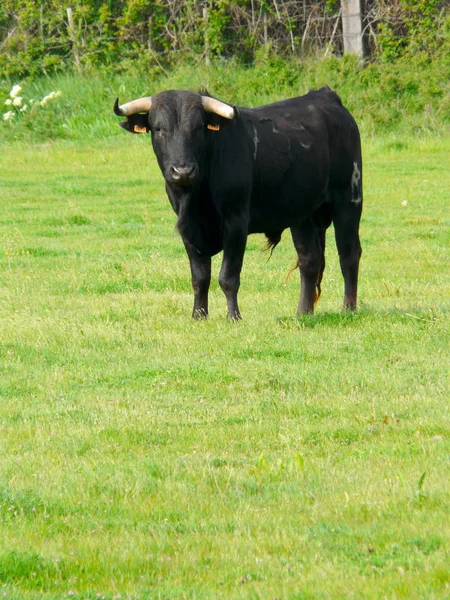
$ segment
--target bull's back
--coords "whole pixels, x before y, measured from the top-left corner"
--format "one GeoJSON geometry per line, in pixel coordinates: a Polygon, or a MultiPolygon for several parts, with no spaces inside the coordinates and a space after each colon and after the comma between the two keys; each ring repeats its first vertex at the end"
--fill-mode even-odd
{"type": "Polygon", "coordinates": [[[297,149],[292,158],[301,162],[308,168],[318,164],[327,165],[328,172],[327,177],[331,184],[338,185],[345,182],[351,175],[353,163],[357,162],[361,166],[361,152],[359,131],[356,122],[348,110],[343,105],[340,96],[327,87],[317,90],[313,90],[302,96],[259,107],[255,111],[262,119],[267,118],[280,125],[279,129],[287,136],[292,143],[293,148],[297,149]],[[310,153],[303,152],[309,146],[310,153]]]}

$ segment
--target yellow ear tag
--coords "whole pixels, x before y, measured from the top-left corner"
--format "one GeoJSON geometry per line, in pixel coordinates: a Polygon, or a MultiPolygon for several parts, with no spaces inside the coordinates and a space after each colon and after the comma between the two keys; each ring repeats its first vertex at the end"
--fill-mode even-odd
{"type": "Polygon", "coordinates": [[[216,125],[208,124],[207,127],[207,129],[214,131],[219,131],[220,129],[220,125],[216,125]]]}
{"type": "Polygon", "coordinates": [[[135,124],[134,127],[134,132],[137,133],[147,133],[147,131],[146,127],[143,127],[139,125],[135,124]]]}

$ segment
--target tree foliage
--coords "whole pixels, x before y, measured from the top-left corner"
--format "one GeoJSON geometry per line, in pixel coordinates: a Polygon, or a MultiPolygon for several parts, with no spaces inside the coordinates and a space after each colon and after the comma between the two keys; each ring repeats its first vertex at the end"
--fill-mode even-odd
{"type": "MultiPolygon", "coordinates": [[[[118,71],[139,68],[164,70],[185,59],[217,58],[251,64],[260,50],[284,56],[302,56],[318,53],[342,54],[342,38],[339,0],[212,0],[205,2],[194,0],[0,0],[0,75],[9,78],[31,76],[65,70],[69,65],[83,71],[100,66],[118,71]]],[[[450,25],[447,0],[367,0],[362,14],[368,57],[386,61],[400,57],[411,51],[435,53],[448,41],[450,25]]]]}

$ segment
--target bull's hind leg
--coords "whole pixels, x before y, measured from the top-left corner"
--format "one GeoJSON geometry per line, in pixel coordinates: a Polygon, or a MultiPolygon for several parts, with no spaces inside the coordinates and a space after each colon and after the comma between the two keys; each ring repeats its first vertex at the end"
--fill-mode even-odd
{"type": "Polygon", "coordinates": [[[362,209],[362,196],[360,185],[359,190],[353,185],[354,190],[350,187],[330,193],[333,200],[333,221],[335,232],[336,243],[339,255],[341,269],[344,280],[344,293],[343,308],[352,311],[356,310],[357,302],[358,280],[359,264],[362,251],[359,236],[359,225],[362,209]]]}
{"type": "Polygon", "coordinates": [[[301,226],[291,227],[292,239],[298,255],[298,265],[300,272],[301,288],[301,292],[296,315],[299,316],[303,314],[312,313],[316,303],[320,295],[320,286],[325,266],[325,240],[326,228],[317,226],[312,220],[309,220],[301,226]]]}

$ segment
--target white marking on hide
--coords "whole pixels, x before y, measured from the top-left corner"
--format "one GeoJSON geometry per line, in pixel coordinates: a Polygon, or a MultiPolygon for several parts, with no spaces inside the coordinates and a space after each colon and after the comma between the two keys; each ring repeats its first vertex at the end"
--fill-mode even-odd
{"type": "Polygon", "coordinates": [[[301,141],[301,145],[304,149],[309,150],[311,148],[311,144],[306,144],[302,142],[301,141]]]}
{"type": "Polygon", "coordinates": [[[360,187],[361,179],[361,175],[360,171],[356,162],[353,162],[353,171],[351,180],[352,192],[352,197],[351,201],[356,204],[360,204],[362,200],[361,193],[361,185],[360,187]]]}
{"type": "Polygon", "coordinates": [[[359,185],[360,179],[361,179],[361,175],[357,164],[355,161],[353,164],[353,169],[352,178],[351,183],[352,181],[352,185],[359,185]]]}
{"type": "Polygon", "coordinates": [[[254,145],[254,153],[253,157],[255,161],[256,160],[257,154],[257,148],[259,141],[257,134],[257,130],[255,126],[253,126],[254,130],[254,140],[253,138],[254,145]]]}

